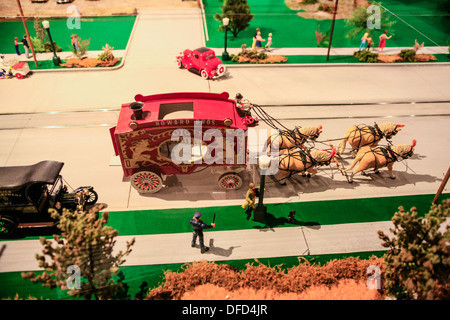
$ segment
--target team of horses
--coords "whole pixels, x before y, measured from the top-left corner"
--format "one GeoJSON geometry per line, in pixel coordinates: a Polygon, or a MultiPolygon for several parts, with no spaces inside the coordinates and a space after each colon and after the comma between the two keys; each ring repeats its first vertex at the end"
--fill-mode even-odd
{"type": "Polygon", "coordinates": [[[353,176],[358,173],[365,174],[366,170],[373,169],[377,174],[380,168],[387,168],[390,178],[395,179],[395,175],[392,170],[394,163],[412,156],[416,145],[416,140],[413,140],[411,145],[407,144],[381,146],[377,145],[384,139],[388,141],[402,129],[405,125],[390,122],[372,126],[366,125],[354,125],[349,127],[341,140],[337,149],[330,144],[330,148],[322,150],[307,147],[306,143],[314,143],[322,132],[322,126],[297,128],[280,131],[276,134],[269,136],[267,142],[268,154],[277,157],[279,166],[278,181],[282,184],[286,183],[286,179],[292,175],[299,173],[310,177],[316,175],[318,166],[326,166],[335,163],[343,175],[345,175],[349,183],[353,182],[353,176]],[[343,170],[337,158],[344,153],[347,143],[351,146],[350,151],[353,157],[353,161],[349,167],[343,170]]]}

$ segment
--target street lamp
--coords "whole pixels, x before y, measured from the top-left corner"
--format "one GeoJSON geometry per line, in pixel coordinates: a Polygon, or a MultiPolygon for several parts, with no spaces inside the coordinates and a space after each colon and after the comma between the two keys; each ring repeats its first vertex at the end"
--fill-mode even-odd
{"type": "Polygon", "coordinates": [[[260,222],[264,222],[267,210],[267,209],[263,203],[265,184],[265,178],[268,167],[269,168],[271,161],[270,157],[267,156],[267,155],[263,155],[259,157],[260,177],[260,190],[258,204],[254,212],[254,220],[260,222]]]}
{"type": "Polygon", "coordinates": [[[56,55],[56,52],[53,41],[52,40],[49,28],[50,28],[49,23],[50,22],[46,20],[42,22],[43,27],[46,29],[48,36],[52,47],[53,55],[54,53],[53,60],[54,66],[59,66],[61,62],[60,58],[56,55]]]}
{"type": "Polygon", "coordinates": [[[224,51],[222,55],[222,60],[225,61],[229,61],[230,59],[229,53],[227,51],[227,33],[229,21],[229,18],[223,18],[223,24],[225,28],[225,38],[224,51]]]}

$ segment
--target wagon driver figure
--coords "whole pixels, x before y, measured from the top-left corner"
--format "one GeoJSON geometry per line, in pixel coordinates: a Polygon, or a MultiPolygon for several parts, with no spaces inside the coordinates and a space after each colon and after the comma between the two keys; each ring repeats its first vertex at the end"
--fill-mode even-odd
{"type": "Polygon", "coordinates": [[[201,218],[201,212],[195,212],[193,217],[190,221],[190,223],[193,227],[193,236],[191,244],[192,247],[195,247],[197,237],[199,237],[199,239],[200,249],[202,254],[208,251],[209,249],[210,248],[204,246],[204,240],[203,229],[210,229],[215,227],[215,223],[211,223],[211,225],[208,225],[203,222],[200,218],[201,218]]]}

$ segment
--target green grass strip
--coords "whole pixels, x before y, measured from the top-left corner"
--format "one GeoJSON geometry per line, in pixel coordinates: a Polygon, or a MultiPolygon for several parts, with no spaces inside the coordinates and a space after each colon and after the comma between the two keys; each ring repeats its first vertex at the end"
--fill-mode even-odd
{"type": "MultiPolygon", "coordinates": [[[[51,289],[44,287],[39,283],[34,284],[29,279],[23,279],[20,272],[11,272],[7,273],[0,273],[0,281],[2,284],[0,287],[0,299],[14,298],[17,293],[20,299],[26,299],[29,297],[34,297],[39,299],[60,300],[79,300],[79,299],[69,296],[65,290],[57,289],[51,289]]],[[[127,285],[128,289],[127,294],[128,298],[134,298],[136,294],[140,291],[140,287],[145,281],[147,284],[147,288],[155,288],[164,282],[164,272],[168,270],[175,272],[181,272],[183,264],[165,264],[163,265],[133,266],[119,268],[123,274],[123,282],[127,285]]],[[[304,256],[311,263],[323,265],[329,261],[353,256],[362,259],[367,259],[373,255],[380,257],[384,256],[384,251],[378,251],[376,252],[368,252],[344,254],[318,255],[304,256]]],[[[298,256],[292,257],[264,258],[258,260],[262,263],[270,266],[281,265],[281,268],[285,270],[299,264],[298,256]]],[[[255,260],[251,259],[235,260],[216,262],[219,264],[228,264],[240,270],[244,270],[247,263],[256,264],[255,260]]]]}
{"type": "MultiPolygon", "coordinates": [[[[53,41],[62,48],[63,51],[68,51],[71,46],[71,35],[76,34],[83,40],[90,39],[89,50],[101,50],[106,43],[118,50],[126,49],[136,18],[135,16],[114,16],[112,17],[82,17],[80,21],[80,29],[70,29],[72,21],[68,21],[68,19],[47,19],[50,23],[50,32],[53,41]]],[[[14,37],[18,37],[20,43],[25,31],[22,21],[17,21],[12,21],[0,22],[0,33],[2,36],[0,43],[0,52],[4,54],[15,54],[14,37]]],[[[36,33],[34,27],[34,18],[26,22],[31,37],[36,37],[36,33]]],[[[23,45],[19,45],[20,52],[24,53],[23,45]]],[[[41,22],[45,19],[40,19],[41,22]]]]}
{"type": "MultiPolygon", "coordinates": [[[[424,215],[429,211],[434,194],[418,195],[336,200],[268,204],[267,224],[247,220],[243,209],[239,206],[170,209],[160,210],[140,210],[119,212],[111,211],[108,224],[119,231],[119,235],[166,234],[188,232],[192,231],[189,221],[195,211],[201,211],[203,220],[207,223],[211,223],[215,212],[216,216],[216,231],[265,228],[322,225],[384,221],[390,220],[400,205],[408,210],[414,206],[418,209],[419,214],[424,215]],[[288,213],[292,210],[296,210],[296,223],[292,224],[287,221],[288,213]]],[[[442,198],[450,196],[448,194],[444,194],[442,198]]]]}
{"type": "MultiPolygon", "coordinates": [[[[269,32],[273,34],[273,47],[283,48],[308,47],[317,47],[315,31],[319,29],[325,34],[331,30],[332,19],[320,20],[303,18],[297,15],[298,11],[289,9],[284,1],[260,0],[248,0],[250,11],[254,16],[247,30],[241,32],[235,37],[229,32],[228,37],[228,48],[238,48],[245,43],[251,47],[252,41],[256,28],[260,28],[261,36],[266,40],[269,32]]],[[[387,12],[391,21],[397,22],[387,31],[394,36],[387,41],[387,47],[400,47],[413,46],[415,38],[420,43],[425,42],[425,46],[447,46],[449,20],[447,14],[449,10],[448,0],[418,1],[390,0],[378,1],[394,14],[387,12]]],[[[207,21],[209,40],[205,45],[215,48],[220,48],[224,46],[224,33],[217,30],[222,23],[214,19],[215,13],[222,13],[221,8],[223,1],[219,0],[203,0],[207,21]]],[[[335,23],[332,45],[336,47],[359,47],[362,33],[354,39],[347,38],[346,34],[350,29],[346,24],[346,19],[337,19],[335,23]]],[[[383,33],[384,29],[373,29],[372,35],[378,47],[379,41],[378,36],[383,33]]]]}

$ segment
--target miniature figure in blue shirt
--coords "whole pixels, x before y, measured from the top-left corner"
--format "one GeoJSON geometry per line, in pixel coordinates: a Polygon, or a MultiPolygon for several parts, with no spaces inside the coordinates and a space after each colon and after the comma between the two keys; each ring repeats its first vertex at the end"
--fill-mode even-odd
{"type": "Polygon", "coordinates": [[[211,225],[208,225],[203,222],[200,218],[201,218],[201,212],[195,212],[193,219],[191,219],[189,223],[193,226],[193,237],[191,245],[193,247],[195,247],[197,237],[199,237],[199,241],[201,252],[202,253],[203,253],[209,250],[209,248],[204,246],[204,242],[203,229],[210,229],[215,227],[215,223],[211,223],[211,225]]]}

